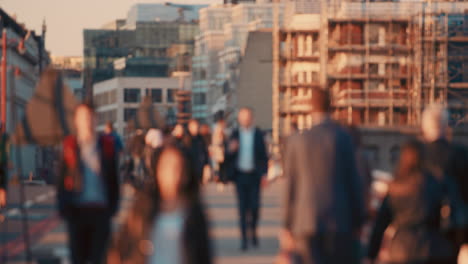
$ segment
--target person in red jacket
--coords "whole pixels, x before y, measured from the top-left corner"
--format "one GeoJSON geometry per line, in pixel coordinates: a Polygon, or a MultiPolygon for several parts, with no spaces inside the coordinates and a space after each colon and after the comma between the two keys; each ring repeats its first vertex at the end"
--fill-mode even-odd
{"type": "Polygon", "coordinates": [[[72,264],[91,263],[102,263],[106,252],[111,229],[111,217],[117,213],[119,197],[119,185],[117,173],[117,153],[114,138],[108,135],[96,135],[95,130],[95,114],[91,105],[81,104],[76,108],[74,118],[77,133],[66,137],[63,142],[57,195],[60,215],[66,223],[69,239],[69,244],[72,264]]]}

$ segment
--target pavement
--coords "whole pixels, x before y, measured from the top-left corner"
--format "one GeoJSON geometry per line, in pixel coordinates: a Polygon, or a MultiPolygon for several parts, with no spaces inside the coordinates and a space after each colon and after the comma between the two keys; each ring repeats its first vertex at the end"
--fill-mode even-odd
{"type": "MultiPolygon", "coordinates": [[[[237,206],[234,187],[230,184],[221,192],[215,184],[206,185],[203,190],[205,203],[210,221],[210,230],[213,241],[216,261],[217,264],[272,264],[280,246],[277,239],[280,223],[280,204],[281,180],[273,183],[265,189],[262,195],[262,203],[261,220],[259,229],[260,247],[245,253],[240,251],[240,243],[237,216],[237,206]]],[[[31,244],[31,252],[33,261],[28,263],[49,264],[55,263],[68,264],[69,252],[67,246],[67,239],[64,226],[56,214],[55,205],[55,192],[53,186],[25,186],[29,237],[31,244]]],[[[2,212],[6,217],[0,227],[0,263],[22,264],[27,262],[22,221],[24,215],[19,205],[19,185],[9,189],[9,207],[2,212]]],[[[123,186],[123,198],[120,211],[115,222],[115,231],[126,217],[128,210],[132,205],[134,190],[128,186],[123,186]]]]}

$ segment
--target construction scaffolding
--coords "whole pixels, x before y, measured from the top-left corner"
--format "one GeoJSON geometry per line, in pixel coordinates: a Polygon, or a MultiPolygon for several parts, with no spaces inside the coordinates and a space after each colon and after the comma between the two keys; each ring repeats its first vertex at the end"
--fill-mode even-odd
{"type": "Polygon", "coordinates": [[[322,2],[322,8],[318,18],[309,15],[309,25],[298,29],[297,22],[299,15],[292,16],[288,22],[284,22],[285,28],[275,31],[278,37],[275,43],[277,50],[274,70],[278,71],[278,119],[276,128],[281,136],[288,134],[292,124],[299,123],[299,129],[309,127],[312,121],[304,101],[309,96],[308,89],[314,87],[322,87],[330,91],[334,110],[333,117],[345,123],[368,127],[380,127],[391,128],[407,126],[414,127],[419,125],[423,108],[429,104],[440,103],[449,107],[452,123],[458,125],[468,122],[468,2],[439,1],[411,2],[383,2],[328,0],[322,2]]]}

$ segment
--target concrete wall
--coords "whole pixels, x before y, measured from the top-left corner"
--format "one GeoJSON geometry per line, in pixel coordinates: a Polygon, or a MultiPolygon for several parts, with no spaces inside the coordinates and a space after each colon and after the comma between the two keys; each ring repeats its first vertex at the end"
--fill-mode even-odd
{"type": "Polygon", "coordinates": [[[267,32],[256,31],[249,34],[245,55],[242,60],[240,67],[240,72],[239,83],[237,91],[237,102],[239,107],[250,107],[255,110],[256,123],[262,130],[270,130],[272,127],[272,44],[272,32],[267,32]]]}

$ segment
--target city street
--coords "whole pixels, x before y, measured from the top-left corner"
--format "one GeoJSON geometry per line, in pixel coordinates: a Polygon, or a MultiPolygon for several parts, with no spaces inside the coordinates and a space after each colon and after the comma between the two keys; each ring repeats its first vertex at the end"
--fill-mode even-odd
{"type": "MultiPolygon", "coordinates": [[[[205,187],[204,194],[209,216],[211,220],[211,234],[214,239],[214,245],[217,264],[235,264],[239,263],[258,264],[272,264],[278,249],[277,235],[280,222],[280,198],[281,182],[275,182],[268,187],[263,194],[263,203],[260,231],[260,248],[242,254],[240,250],[239,234],[237,222],[237,208],[233,186],[229,186],[222,192],[218,192],[216,187],[213,183],[205,187]]],[[[67,263],[68,250],[66,244],[66,236],[63,225],[56,216],[54,201],[54,192],[52,186],[27,186],[26,190],[28,194],[27,201],[35,202],[27,202],[30,236],[32,244],[33,263],[67,263]]],[[[6,237],[2,237],[1,253],[8,252],[9,258],[7,263],[21,264],[26,263],[19,210],[13,209],[19,206],[18,187],[12,187],[10,191],[12,202],[7,211],[8,226],[2,225],[1,228],[7,228],[6,237]]],[[[122,209],[117,217],[116,228],[126,216],[126,212],[132,202],[133,189],[125,186],[123,192],[122,209]]]]}

